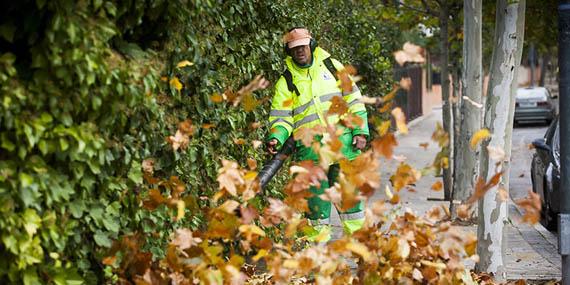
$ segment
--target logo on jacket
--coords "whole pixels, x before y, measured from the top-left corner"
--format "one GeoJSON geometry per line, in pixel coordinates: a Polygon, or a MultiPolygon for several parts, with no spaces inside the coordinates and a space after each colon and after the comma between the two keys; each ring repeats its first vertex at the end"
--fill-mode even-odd
{"type": "Polygon", "coordinates": [[[332,80],[333,78],[328,72],[324,71],[322,74],[324,80],[332,80]]]}

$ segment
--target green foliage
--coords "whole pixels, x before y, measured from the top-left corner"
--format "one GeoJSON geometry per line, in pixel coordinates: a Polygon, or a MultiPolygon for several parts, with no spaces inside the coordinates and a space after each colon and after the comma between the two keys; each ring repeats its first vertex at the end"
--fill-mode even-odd
{"type": "MultiPolygon", "coordinates": [[[[106,1],[102,0],[82,1],[57,0],[53,1],[12,2],[0,14],[0,204],[0,283],[55,284],[100,283],[106,274],[101,261],[114,240],[125,234],[139,232],[148,238],[148,250],[158,257],[164,255],[163,247],[173,229],[183,226],[195,229],[200,227],[202,218],[187,211],[185,219],[175,222],[172,209],[162,207],[151,213],[141,208],[142,161],[151,158],[155,159],[155,171],[162,177],[177,176],[186,184],[186,195],[197,197],[211,195],[217,187],[215,177],[222,157],[244,163],[250,157],[262,162],[266,157],[249,143],[241,145],[233,143],[236,139],[259,140],[266,136],[266,128],[253,129],[250,123],[266,121],[270,89],[254,96],[263,104],[251,112],[223,103],[213,103],[209,96],[237,88],[260,73],[274,81],[282,70],[281,34],[289,27],[302,24],[310,28],[323,46],[344,62],[356,64],[365,78],[361,86],[372,96],[383,94],[389,84],[389,57],[396,44],[394,28],[374,21],[368,5],[348,6],[349,2],[310,3],[305,1],[106,1]],[[196,128],[187,150],[174,152],[164,139],[176,131],[177,122],[190,118],[196,128]],[[167,82],[175,76],[181,80],[184,89],[178,91],[167,82]],[[194,64],[180,68],[175,65],[183,59],[194,64]],[[214,129],[202,128],[202,124],[215,124],[214,129]]],[[[277,182],[271,192],[277,195],[281,184],[277,182]]]]}

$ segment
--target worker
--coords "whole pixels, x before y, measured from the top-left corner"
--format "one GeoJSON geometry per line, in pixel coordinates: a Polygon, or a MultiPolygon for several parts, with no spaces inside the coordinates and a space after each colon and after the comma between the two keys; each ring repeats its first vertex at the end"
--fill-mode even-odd
{"type": "MultiPolygon", "coordinates": [[[[345,67],[338,61],[331,58],[329,53],[318,46],[316,41],[307,29],[302,27],[290,29],[284,37],[284,45],[286,69],[276,84],[269,118],[271,130],[266,142],[267,151],[271,154],[275,154],[289,137],[303,128],[312,128],[319,125],[326,126],[328,121],[336,124],[339,120],[338,115],[326,116],[333,96],[341,96],[347,103],[349,107],[349,112],[362,118],[364,123],[361,127],[345,128],[339,139],[343,144],[341,152],[346,159],[351,160],[355,159],[366,146],[369,134],[366,107],[358,100],[362,95],[356,85],[352,81],[352,92],[343,92],[337,79],[337,72],[345,67]]],[[[339,168],[338,164],[329,166],[328,181],[321,181],[319,188],[313,186],[309,189],[314,195],[308,198],[309,212],[307,216],[313,229],[307,235],[308,239],[313,242],[317,236],[320,241],[329,241],[331,231],[330,220],[331,202],[323,200],[318,196],[328,188],[333,185],[339,174],[339,168]]],[[[351,234],[362,227],[364,223],[364,203],[362,202],[345,212],[339,213],[345,233],[351,234]]],[[[306,146],[297,141],[294,157],[295,161],[311,160],[318,164],[319,156],[310,146],[306,146]]]]}

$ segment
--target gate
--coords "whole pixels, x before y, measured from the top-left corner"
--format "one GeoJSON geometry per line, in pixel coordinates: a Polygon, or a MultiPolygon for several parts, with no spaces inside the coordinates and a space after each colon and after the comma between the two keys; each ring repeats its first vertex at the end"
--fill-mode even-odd
{"type": "Polygon", "coordinates": [[[401,78],[408,77],[410,78],[412,83],[409,92],[402,89],[398,90],[394,102],[395,106],[400,107],[405,114],[408,122],[413,119],[422,115],[422,67],[418,64],[411,64],[407,63],[404,67],[398,67],[394,68],[394,78],[398,83],[401,78]]]}

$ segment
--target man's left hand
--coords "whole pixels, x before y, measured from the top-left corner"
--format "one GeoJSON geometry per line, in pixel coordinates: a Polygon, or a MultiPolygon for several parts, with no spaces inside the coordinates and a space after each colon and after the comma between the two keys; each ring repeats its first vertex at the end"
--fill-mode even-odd
{"type": "Polygon", "coordinates": [[[354,135],[353,138],[352,144],[354,147],[355,148],[359,150],[364,150],[365,146],[366,148],[367,141],[366,136],[362,135],[354,135]]]}

